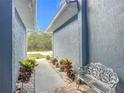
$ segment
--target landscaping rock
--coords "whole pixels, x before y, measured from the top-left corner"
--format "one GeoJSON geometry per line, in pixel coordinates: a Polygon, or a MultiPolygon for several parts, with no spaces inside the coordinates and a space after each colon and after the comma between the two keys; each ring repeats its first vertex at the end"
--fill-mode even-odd
{"type": "Polygon", "coordinates": [[[34,78],[34,74],[33,74],[29,82],[27,83],[23,83],[22,93],[35,93],[35,89],[34,85],[35,81],[34,78]]]}
{"type": "Polygon", "coordinates": [[[19,80],[16,84],[16,92],[14,93],[35,93],[35,87],[34,86],[35,82],[35,78],[34,75],[35,77],[34,73],[33,73],[29,82],[25,83],[19,82],[19,80]]]}

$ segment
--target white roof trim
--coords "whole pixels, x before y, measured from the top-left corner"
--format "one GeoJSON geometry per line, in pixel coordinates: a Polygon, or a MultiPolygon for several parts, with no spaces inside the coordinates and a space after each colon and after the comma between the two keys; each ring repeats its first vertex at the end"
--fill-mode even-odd
{"type": "Polygon", "coordinates": [[[72,2],[74,3],[67,3],[69,4],[65,3],[63,5],[57,14],[53,19],[49,26],[48,27],[46,31],[49,32],[53,32],[61,26],[71,18],[77,14],[78,12],[77,2],[72,2]]]}
{"type": "Polygon", "coordinates": [[[36,13],[37,11],[36,10],[37,0],[15,0],[15,7],[22,21],[27,29],[31,29],[34,30],[36,26],[36,13]]]}

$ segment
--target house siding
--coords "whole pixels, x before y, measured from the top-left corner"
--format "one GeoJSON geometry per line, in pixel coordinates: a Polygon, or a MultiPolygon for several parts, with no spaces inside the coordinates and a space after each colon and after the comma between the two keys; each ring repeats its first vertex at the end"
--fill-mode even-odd
{"type": "Polygon", "coordinates": [[[60,60],[64,58],[68,58],[69,59],[73,62],[74,66],[79,65],[79,53],[80,49],[79,51],[80,44],[80,40],[79,33],[80,35],[78,28],[78,17],[77,15],[71,19],[66,23],[58,29],[55,31],[54,30],[53,37],[53,50],[54,56],[58,58],[60,60]]]}
{"type": "MultiPolygon", "coordinates": [[[[13,22],[14,23],[13,26],[14,30],[13,28],[13,34],[12,38],[13,42],[13,45],[12,50],[13,48],[12,52],[13,64],[14,62],[13,67],[13,71],[14,69],[13,74],[14,77],[13,78],[13,86],[15,86],[16,81],[18,76],[19,65],[19,61],[24,60],[26,57],[26,49],[27,51],[26,47],[27,43],[26,45],[26,29],[24,25],[21,20],[20,16],[19,16],[17,11],[15,9],[15,16],[13,22]]],[[[13,87],[13,91],[14,89],[15,87],[13,87]]]]}
{"type": "Polygon", "coordinates": [[[78,66],[81,64],[87,64],[93,62],[99,62],[111,68],[118,74],[119,78],[119,83],[117,87],[117,93],[123,93],[124,91],[124,69],[123,71],[124,65],[124,0],[79,0],[80,6],[80,10],[78,14],[78,16],[75,20],[71,19],[72,20],[68,22],[55,31],[53,33],[53,50],[54,56],[58,57],[60,59],[64,58],[68,58],[70,59],[78,66]]]}
{"type": "Polygon", "coordinates": [[[87,58],[89,57],[88,54],[89,53],[88,50],[88,44],[87,39],[88,41],[87,34],[88,36],[87,29],[87,24],[86,7],[86,1],[84,0],[79,0],[79,6],[76,7],[81,9],[78,10],[78,11],[77,15],[73,17],[69,20],[63,25],[57,29],[57,30],[53,32],[53,52],[54,56],[58,57],[60,59],[58,60],[65,58],[69,58],[73,63],[75,69],[76,71],[78,67],[83,67],[81,66],[87,64],[89,59],[87,58]]]}
{"type": "Polygon", "coordinates": [[[0,12],[1,10],[0,17],[0,36],[0,93],[14,93],[14,91],[16,83],[15,83],[17,79],[18,75],[19,63],[19,61],[25,58],[26,56],[26,46],[25,42],[26,36],[26,30],[21,20],[17,14],[15,10],[14,0],[0,0],[0,12]]]}
{"type": "Polygon", "coordinates": [[[117,72],[120,81],[117,89],[117,93],[124,93],[124,0],[88,0],[87,4],[87,8],[89,29],[89,61],[92,62],[99,62],[109,67],[113,68],[114,71],[117,72]]]}
{"type": "Polygon", "coordinates": [[[0,0],[0,13],[1,11],[0,16],[0,93],[12,93],[12,5],[13,5],[11,0],[0,0]]]}

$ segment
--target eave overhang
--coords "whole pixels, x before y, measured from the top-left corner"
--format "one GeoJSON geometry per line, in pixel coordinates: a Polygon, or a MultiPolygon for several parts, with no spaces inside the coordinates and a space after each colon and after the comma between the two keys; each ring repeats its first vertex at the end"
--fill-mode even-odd
{"type": "Polygon", "coordinates": [[[34,29],[35,31],[36,23],[36,5],[37,7],[36,3],[37,5],[37,0],[15,0],[15,7],[20,17],[26,28],[27,29],[29,29],[33,31],[34,29]]]}
{"type": "Polygon", "coordinates": [[[72,2],[70,3],[64,3],[59,11],[53,19],[49,26],[48,27],[46,31],[48,32],[52,32],[56,31],[56,30],[70,19],[77,14],[79,9],[78,8],[78,3],[76,2],[72,2]]]}

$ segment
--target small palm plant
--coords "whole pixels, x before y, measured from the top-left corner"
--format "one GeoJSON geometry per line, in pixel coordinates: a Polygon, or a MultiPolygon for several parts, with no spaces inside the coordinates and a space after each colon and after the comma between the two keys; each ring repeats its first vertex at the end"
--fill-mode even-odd
{"type": "Polygon", "coordinates": [[[60,60],[59,64],[60,62],[60,71],[63,72],[64,70],[65,64],[65,60],[63,59],[61,60],[60,60]]]}
{"type": "Polygon", "coordinates": [[[22,82],[28,82],[30,80],[31,76],[34,71],[34,69],[37,65],[35,60],[28,59],[26,60],[20,61],[20,65],[19,74],[18,80],[22,82]]]}
{"type": "Polygon", "coordinates": [[[60,61],[60,71],[64,71],[69,78],[73,80],[75,79],[75,75],[73,70],[71,69],[73,69],[72,62],[66,58],[61,60],[60,61]]]}
{"type": "Polygon", "coordinates": [[[57,58],[51,58],[51,62],[54,66],[58,61],[57,58]]]}

